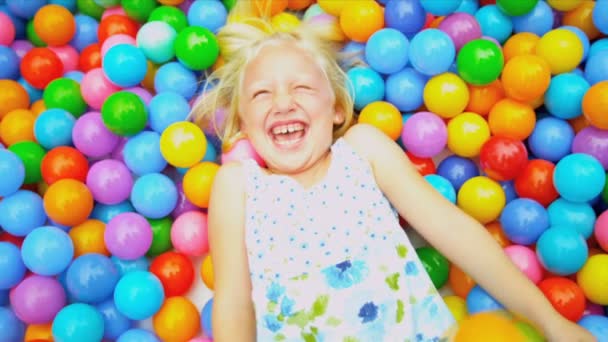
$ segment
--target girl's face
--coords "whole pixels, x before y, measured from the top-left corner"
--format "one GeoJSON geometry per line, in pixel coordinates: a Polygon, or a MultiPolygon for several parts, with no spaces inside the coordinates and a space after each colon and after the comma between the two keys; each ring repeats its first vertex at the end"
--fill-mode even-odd
{"type": "Polygon", "coordinates": [[[246,67],[239,101],[241,129],[247,136],[256,150],[264,160],[271,171],[287,174],[298,174],[308,169],[325,156],[333,141],[333,126],[344,121],[344,112],[335,108],[335,97],[328,80],[321,68],[309,54],[290,41],[266,45],[246,67]]]}

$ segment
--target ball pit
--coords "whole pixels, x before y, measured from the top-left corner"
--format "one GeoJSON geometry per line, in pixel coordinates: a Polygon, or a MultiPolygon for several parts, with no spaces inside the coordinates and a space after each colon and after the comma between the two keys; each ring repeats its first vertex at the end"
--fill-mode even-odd
{"type": "MultiPolygon", "coordinates": [[[[245,138],[222,147],[213,131],[205,131],[188,121],[188,115],[201,89],[201,79],[224,62],[215,35],[227,22],[242,20],[229,15],[235,0],[7,0],[0,3],[0,260],[0,339],[35,341],[212,341],[213,267],[209,252],[206,209],[215,174],[222,163],[250,157],[265,165],[245,138]]],[[[418,171],[438,192],[483,224],[517,267],[537,285],[561,315],[577,323],[599,338],[608,334],[608,186],[608,1],[576,0],[363,0],[254,0],[258,8],[271,10],[271,26],[286,32],[305,21],[334,24],[344,39],[345,51],[357,53],[362,63],[344,63],[359,120],[375,126],[400,144],[418,171]]],[[[541,339],[537,329],[523,321],[495,311],[505,308],[459,268],[429,246],[419,246],[416,252],[459,323],[455,341],[541,339]]]]}

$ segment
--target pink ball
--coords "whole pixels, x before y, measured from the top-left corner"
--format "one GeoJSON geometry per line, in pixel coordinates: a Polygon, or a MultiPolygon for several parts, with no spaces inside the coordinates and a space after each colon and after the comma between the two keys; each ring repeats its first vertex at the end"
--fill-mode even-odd
{"type": "Polygon", "coordinates": [[[455,13],[448,16],[442,21],[438,27],[441,31],[445,32],[452,40],[457,50],[460,50],[461,47],[468,42],[475,39],[481,38],[482,34],[481,28],[475,17],[467,13],[455,13]]]}
{"type": "Polygon", "coordinates": [[[107,38],[103,43],[101,47],[100,52],[103,59],[108,50],[112,47],[116,45],[123,44],[127,44],[135,46],[137,41],[132,36],[125,34],[116,34],[107,38]]]}
{"type": "Polygon", "coordinates": [[[81,83],[81,91],[84,99],[87,104],[96,110],[100,110],[107,97],[121,89],[121,88],[111,83],[105,75],[102,68],[95,68],[86,73],[85,74],[81,83]]]}
{"type": "Polygon", "coordinates": [[[115,256],[124,260],[134,260],[143,256],[151,246],[153,238],[153,233],[149,223],[142,215],[132,212],[127,212],[116,215],[109,221],[104,232],[104,239],[107,249],[115,256]]]}
{"type": "Polygon", "coordinates": [[[196,338],[191,339],[187,342],[213,342],[213,340],[209,338],[203,337],[198,337],[196,338]]]}
{"type": "Polygon", "coordinates": [[[445,148],[447,141],[447,128],[444,121],[440,117],[433,113],[429,112],[419,112],[412,115],[405,123],[401,135],[402,141],[406,149],[417,157],[428,158],[433,157],[440,153],[445,148]]]}
{"type": "Polygon", "coordinates": [[[72,137],[74,145],[77,149],[88,157],[97,158],[107,155],[116,147],[119,142],[119,137],[108,130],[103,122],[101,114],[98,112],[88,112],[81,116],[76,122],[72,131],[72,137]]]}
{"type": "Polygon", "coordinates": [[[64,68],[64,73],[76,70],[78,70],[79,56],[78,51],[73,47],[69,45],[58,47],[49,46],[49,49],[56,53],[59,58],[63,64],[64,68]]]}
{"type": "Polygon", "coordinates": [[[519,245],[510,245],[512,246],[504,247],[504,251],[511,260],[530,280],[536,284],[540,282],[543,277],[543,270],[541,265],[534,251],[529,248],[525,246],[519,245]]]}
{"type": "Polygon", "coordinates": [[[596,239],[600,246],[604,251],[608,251],[608,209],[599,215],[595,223],[594,230],[594,234],[596,239]]]}
{"type": "Polygon", "coordinates": [[[173,222],[171,230],[171,240],[174,247],[177,251],[190,256],[201,256],[207,253],[209,249],[207,225],[207,214],[197,211],[190,211],[182,214],[173,222]]]}
{"type": "Polygon", "coordinates": [[[108,8],[103,12],[101,19],[103,19],[111,15],[119,15],[128,16],[122,7],[123,6],[118,6],[114,7],[108,8]]]}
{"type": "Polygon", "coordinates": [[[229,151],[222,153],[221,158],[221,163],[223,164],[232,161],[239,161],[247,159],[254,159],[261,167],[265,167],[265,163],[261,156],[257,153],[252,145],[248,139],[243,138],[236,141],[233,145],[229,151]]]}
{"type": "Polygon", "coordinates": [[[9,16],[2,12],[0,12],[0,27],[2,28],[0,31],[0,45],[8,46],[12,44],[15,38],[16,33],[14,25],[9,16]]]}
{"type": "Polygon", "coordinates": [[[10,302],[15,314],[19,319],[28,324],[43,324],[52,322],[57,313],[66,305],[66,294],[64,289],[56,278],[37,275],[32,275],[27,277],[10,291],[10,302]]]}

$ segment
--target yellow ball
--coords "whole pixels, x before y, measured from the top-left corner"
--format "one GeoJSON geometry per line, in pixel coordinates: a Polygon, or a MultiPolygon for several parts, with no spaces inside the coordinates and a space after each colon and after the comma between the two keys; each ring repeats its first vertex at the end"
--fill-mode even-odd
{"type": "Polygon", "coordinates": [[[469,158],[479,155],[482,146],[490,137],[490,128],[485,118],[478,114],[470,112],[466,112],[458,115],[449,121],[447,126],[448,134],[447,144],[449,149],[457,155],[469,158]]]}
{"type": "Polygon", "coordinates": [[[0,138],[8,147],[16,143],[24,141],[36,141],[34,134],[34,126],[36,119],[36,117],[32,111],[25,109],[16,109],[6,114],[6,115],[0,122],[0,138]]]}
{"type": "Polygon", "coordinates": [[[444,302],[450,311],[456,321],[456,322],[460,322],[468,316],[467,305],[466,307],[466,302],[463,298],[453,295],[443,297],[444,302]]]}
{"type": "Polygon", "coordinates": [[[581,63],[583,56],[583,44],[575,33],[566,29],[554,29],[543,35],[536,45],[536,54],[546,60],[550,67],[552,74],[557,74],[569,72],[575,69],[581,63]]]}
{"type": "Polygon", "coordinates": [[[190,122],[183,121],[174,123],[165,129],[161,135],[160,142],[160,147],[161,153],[167,162],[173,166],[181,168],[191,167],[202,160],[205,154],[207,146],[207,141],[202,129],[190,122]]]}
{"type": "Polygon", "coordinates": [[[204,258],[200,271],[201,277],[206,287],[213,291],[214,288],[214,279],[213,266],[210,254],[209,254],[204,258]]]}
{"type": "Polygon", "coordinates": [[[287,12],[283,12],[276,15],[271,18],[271,24],[275,30],[282,32],[292,32],[300,25],[300,21],[297,16],[287,12]]]}
{"type": "Polygon", "coordinates": [[[578,7],[581,4],[582,0],[547,0],[547,2],[550,6],[556,10],[566,12],[564,11],[569,11],[574,9],[578,7]]]}
{"type": "Polygon", "coordinates": [[[506,197],[503,189],[499,183],[485,176],[478,176],[469,179],[463,184],[458,193],[457,198],[457,205],[468,214],[483,224],[491,222],[497,219],[502,211],[506,203],[506,197]]]}
{"type": "Polygon", "coordinates": [[[403,121],[402,116],[398,108],[389,102],[381,101],[378,101],[367,104],[362,110],[359,116],[358,123],[366,123],[375,126],[389,136],[392,140],[396,140],[400,136],[403,126],[403,121]]]}
{"type": "Polygon", "coordinates": [[[608,305],[608,254],[597,254],[590,257],[577,275],[577,283],[581,288],[587,299],[597,304],[604,305],[608,305]]]}
{"type": "Polygon", "coordinates": [[[489,341],[498,342],[525,342],[526,338],[519,330],[513,320],[499,312],[486,311],[472,315],[468,317],[460,323],[460,326],[454,340],[456,342],[485,342],[489,341]]]}
{"type": "Polygon", "coordinates": [[[158,336],[163,341],[173,342],[182,341],[187,341],[193,338],[199,333],[200,327],[200,317],[199,312],[192,302],[187,298],[180,296],[175,296],[166,299],[159,311],[153,317],[153,324],[154,330],[158,336]]]}
{"type": "Polygon", "coordinates": [[[75,226],[69,231],[69,235],[72,240],[74,247],[74,258],[75,258],[84,254],[95,253],[109,256],[110,254],[106,247],[104,240],[105,225],[102,221],[94,219],[90,219],[76,226],[75,226]]]}
{"type": "Polygon", "coordinates": [[[467,85],[460,77],[453,73],[448,72],[434,76],[426,83],[423,94],[424,103],[428,110],[444,118],[451,118],[463,112],[469,101],[469,91],[467,85]]]}
{"type": "Polygon", "coordinates": [[[336,16],[336,17],[340,15],[343,9],[348,5],[349,1],[350,0],[317,0],[317,3],[322,10],[327,13],[336,16]]]}
{"type": "Polygon", "coordinates": [[[219,169],[219,165],[215,163],[206,161],[198,164],[186,171],[183,180],[183,188],[186,198],[193,204],[201,208],[207,208],[209,203],[210,194],[215,175],[219,169]]]}

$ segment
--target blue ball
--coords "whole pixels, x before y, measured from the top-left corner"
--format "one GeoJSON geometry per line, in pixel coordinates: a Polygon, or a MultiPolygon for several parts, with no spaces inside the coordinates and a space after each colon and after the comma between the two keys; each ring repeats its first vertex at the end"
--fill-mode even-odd
{"type": "Polygon", "coordinates": [[[588,58],[590,47],[590,43],[589,39],[585,33],[580,28],[573,26],[569,26],[565,25],[567,26],[561,26],[560,28],[566,29],[576,34],[581,41],[583,45],[583,56],[582,61],[584,61],[588,58]]]}
{"type": "Polygon", "coordinates": [[[80,84],[82,81],[84,77],[84,73],[80,71],[71,71],[66,73],[65,72],[64,77],[67,78],[71,79],[73,80],[80,84]]]}
{"type": "Polygon", "coordinates": [[[10,234],[21,237],[25,236],[36,228],[44,225],[47,220],[46,213],[43,206],[43,200],[38,194],[28,190],[20,190],[0,201],[0,227],[10,234]]]}
{"type": "Polygon", "coordinates": [[[382,100],[384,98],[385,86],[383,78],[375,71],[371,68],[365,67],[352,67],[347,73],[349,84],[349,90],[354,100],[354,105],[356,110],[361,110],[368,104],[373,102],[382,100]]]}
{"type": "Polygon", "coordinates": [[[339,61],[341,66],[345,69],[349,69],[356,64],[360,62],[367,64],[365,60],[365,45],[366,44],[354,41],[348,41],[344,46],[341,51],[341,57],[339,61]]]}
{"type": "Polygon", "coordinates": [[[553,180],[556,190],[563,198],[572,202],[581,203],[590,201],[601,193],[606,181],[606,174],[601,164],[597,159],[590,155],[582,153],[573,153],[563,158],[556,164],[553,175],[553,180]]]}
{"type": "Polygon", "coordinates": [[[432,76],[448,71],[454,62],[456,54],[456,48],[451,38],[444,32],[438,29],[426,29],[416,34],[410,42],[409,53],[410,63],[416,70],[425,75],[432,76]]]}
{"type": "Polygon", "coordinates": [[[512,17],[513,29],[514,33],[529,32],[541,36],[550,31],[553,27],[554,17],[552,8],[544,1],[538,1],[535,7],[529,12],[523,15],[512,17]]]}
{"type": "Polygon", "coordinates": [[[502,44],[510,37],[513,30],[513,24],[509,16],[505,14],[495,5],[486,5],[479,9],[475,15],[475,17],[480,25],[482,33],[482,35],[494,38],[502,44]]]}
{"type": "Polygon", "coordinates": [[[195,73],[178,62],[168,62],[159,68],[156,73],[154,81],[154,87],[156,92],[159,93],[168,91],[172,91],[179,94],[188,100],[190,100],[196,93],[198,81],[195,73]]]}
{"type": "Polygon", "coordinates": [[[75,124],[76,120],[72,114],[64,109],[56,108],[44,110],[37,118],[34,125],[34,135],[39,144],[43,147],[48,150],[61,146],[68,146],[72,145],[72,131],[75,124]]]}
{"type": "Polygon", "coordinates": [[[565,73],[557,75],[552,78],[549,86],[544,96],[544,100],[545,108],[554,116],[566,120],[575,118],[581,115],[583,98],[590,86],[586,79],[582,76],[574,73],[565,73]]]}
{"type": "Polygon", "coordinates": [[[203,161],[217,162],[218,155],[217,154],[216,148],[211,144],[208,144],[206,150],[205,154],[203,158],[203,161]]]}
{"type": "Polygon", "coordinates": [[[67,9],[71,12],[73,13],[76,12],[77,8],[77,1],[75,0],[49,0],[49,4],[54,4],[59,5],[67,9]]]}
{"type": "Polygon", "coordinates": [[[503,210],[499,219],[505,234],[512,242],[524,245],[530,245],[536,242],[543,232],[549,228],[549,217],[546,209],[540,204],[534,200],[526,198],[519,198],[513,200],[506,205],[503,210]]]}
{"type": "Polygon", "coordinates": [[[594,55],[603,50],[608,50],[608,38],[603,38],[593,42],[590,47],[589,50],[588,58],[589,58],[594,55]]]}
{"type": "Polygon", "coordinates": [[[19,68],[20,64],[19,58],[14,50],[6,46],[0,46],[0,79],[9,79],[16,80],[19,78],[20,72],[19,68]]]}
{"type": "Polygon", "coordinates": [[[17,16],[24,19],[32,19],[37,11],[43,6],[46,5],[46,0],[30,0],[26,1],[20,0],[6,0],[6,4],[11,12],[12,13],[17,16]]]}
{"type": "Polygon", "coordinates": [[[385,7],[384,16],[386,27],[393,28],[407,35],[419,32],[424,26],[426,22],[426,12],[419,0],[389,0],[385,7]]]}
{"type": "Polygon", "coordinates": [[[129,319],[121,313],[118,310],[115,305],[113,299],[109,299],[97,305],[96,308],[101,314],[103,318],[104,322],[104,338],[110,340],[115,340],[125,332],[133,327],[134,322],[129,319]]]}
{"type": "Polygon", "coordinates": [[[67,289],[73,298],[80,302],[91,304],[95,304],[100,303],[112,297],[115,286],[120,277],[119,271],[113,262],[105,255],[94,253],[87,253],[76,258],[68,268],[66,276],[66,281],[67,289]]]}
{"type": "Polygon", "coordinates": [[[17,81],[26,91],[28,93],[31,104],[32,103],[41,99],[42,99],[43,95],[43,90],[36,88],[31,85],[22,77],[20,77],[17,81]]]}
{"type": "Polygon", "coordinates": [[[205,335],[209,337],[209,338],[213,338],[212,325],[211,319],[213,306],[213,298],[210,298],[204,306],[201,312],[201,322],[202,330],[204,331],[205,335]]]}
{"type": "Polygon", "coordinates": [[[23,262],[19,248],[13,244],[8,242],[0,242],[0,254],[3,258],[0,258],[0,274],[3,274],[0,278],[0,290],[8,290],[17,285],[24,277],[26,272],[26,268],[23,262]]]}
{"type": "Polygon", "coordinates": [[[466,301],[467,310],[470,315],[482,312],[490,311],[505,310],[504,306],[495,299],[482,288],[478,285],[475,285],[470,291],[467,296],[466,301]]]}
{"type": "Polygon", "coordinates": [[[94,341],[101,341],[104,334],[104,321],[102,315],[94,307],[87,304],[79,303],[75,303],[67,306],[60,310],[53,321],[52,328],[52,333],[55,340],[69,342],[94,341]]]}
{"type": "Polygon", "coordinates": [[[519,197],[518,196],[515,188],[514,181],[510,180],[511,181],[500,181],[499,183],[501,186],[505,194],[506,200],[506,204],[519,197]]]}
{"type": "Polygon", "coordinates": [[[608,80],[608,49],[603,49],[596,52],[591,56],[588,59],[585,65],[584,74],[587,81],[592,85],[593,85],[602,81],[608,80]]]}
{"type": "Polygon", "coordinates": [[[125,332],[118,338],[116,342],[161,342],[161,340],[153,333],[149,331],[144,329],[137,328],[135,329],[131,329],[125,332]]]}
{"type": "Polygon", "coordinates": [[[456,203],[456,192],[453,185],[449,180],[445,178],[440,175],[434,174],[430,174],[423,177],[441,194],[452,203],[456,203]]]}
{"type": "Polygon", "coordinates": [[[151,128],[156,132],[160,134],[170,125],[174,123],[186,120],[190,111],[190,106],[187,100],[181,95],[177,93],[168,91],[157,94],[152,98],[148,106],[149,108],[149,123],[151,128]]]}
{"type": "Polygon", "coordinates": [[[151,173],[159,173],[167,167],[167,162],[162,155],[160,149],[160,133],[149,131],[143,131],[130,138],[125,145],[123,152],[124,160],[127,167],[136,175],[143,175],[151,173]]]}
{"type": "Polygon", "coordinates": [[[407,67],[399,71],[388,76],[386,80],[386,100],[396,106],[401,112],[413,111],[421,107],[424,100],[423,98],[424,88],[428,80],[428,76],[422,74],[410,67],[407,67]]]}
{"type": "Polygon", "coordinates": [[[528,139],[528,145],[532,154],[538,158],[547,160],[553,162],[557,162],[570,153],[575,134],[574,130],[570,124],[566,121],[561,119],[551,117],[547,117],[537,121],[532,133],[528,139]]]}
{"type": "Polygon", "coordinates": [[[596,216],[591,204],[585,203],[576,203],[570,202],[562,198],[559,198],[549,205],[548,210],[549,218],[551,226],[561,226],[574,227],[585,239],[589,238],[593,234],[596,216]]]}
{"type": "Polygon", "coordinates": [[[65,270],[70,264],[74,255],[74,248],[73,243],[69,235],[64,231],[56,227],[50,226],[44,226],[35,229],[27,235],[23,242],[21,253],[24,263],[28,269],[37,274],[45,276],[54,276],[59,274],[65,270]]]}
{"type": "Polygon", "coordinates": [[[576,227],[560,226],[553,226],[541,235],[536,244],[536,251],[540,262],[545,269],[555,274],[564,276],[573,274],[580,270],[585,263],[588,257],[588,247],[585,239],[576,229],[576,227]]]}
{"type": "Polygon", "coordinates": [[[587,330],[600,342],[608,342],[608,317],[600,315],[584,315],[578,322],[579,325],[587,330]]]}
{"type": "Polygon", "coordinates": [[[124,88],[136,86],[144,80],[147,72],[147,64],[146,57],[140,48],[129,44],[118,44],[109,49],[102,60],[102,66],[104,73],[111,82],[119,86],[124,88]]]}
{"type": "Polygon", "coordinates": [[[1,3],[0,8],[0,12],[4,13],[9,16],[15,28],[15,39],[26,39],[26,22],[25,20],[14,15],[8,7],[7,5],[1,3]]]}
{"type": "Polygon", "coordinates": [[[4,342],[23,341],[24,336],[26,327],[24,323],[20,320],[10,308],[6,307],[0,307],[0,341],[4,342]]]}
{"type": "Polygon", "coordinates": [[[74,17],[76,25],[76,32],[69,44],[78,50],[76,51],[82,52],[82,50],[90,45],[98,42],[98,38],[97,34],[99,23],[93,18],[89,16],[82,14],[76,14],[74,17]]]}
{"type": "Polygon", "coordinates": [[[215,33],[226,24],[227,16],[227,10],[223,3],[219,1],[194,1],[190,7],[187,14],[188,22],[190,26],[198,26],[206,28],[215,33]]]}
{"type": "Polygon", "coordinates": [[[107,224],[112,218],[119,214],[127,212],[134,212],[135,210],[130,201],[127,200],[120,203],[112,205],[108,205],[99,203],[96,203],[91,214],[91,218],[99,220],[107,224]]]}
{"type": "Polygon", "coordinates": [[[440,1],[434,0],[420,0],[421,5],[426,11],[434,15],[439,16],[444,16],[452,13],[456,11],[460,6],[463,0],[444,0],[440,1]]]}
{"type": "Polygon", "coordinates": [[[440,162],[437,168],[437,174],[442,176],[449,181],[457,192],[463,184],[469,179],[480,175],[479,169],[473,160],[455,155],[451,155],[440,162]]]}
{"type": "Polygon", "coordinates": [[[21,159],[15,154],[12,151],[4,149],[0,149],[0,197],[6,197],[15,193],[22,186],[25,179],[25,168],[21,159]]]}
{"type": "Polygon", "coordinates": [[[463,0],[462,2],[455,12],[458,13],[467,13],[473,16],[474,16],[478,9],[479,9],[479,5],[477,1],[478,0],[463,0]]]}
{"type": "Polygon", "coordinates": [[[149,173],[138,178],[134,184],[131,195],[131,201],[136,211],[147,218],[156,219],[162,218],[170,214],[176,206],[178,198],[178,191],[173,181],[168,177],[163,174],[157,173],[149,173]]]}
{"type": "Polygon", "coordinates": [[[144,256],[134,260],[125,260],[115,257],[117,256],[113,256],[110,258],[116,267],[121,277],[128,272],[135,271],[149,271],[150,261],[144,256]]]}
{"type": "Polygon", "coordinates": [[[592,20],[594,25],[600,32],[604,34],[608,34],[608,0],[597,0],[592,13],[592,20]]]}
{"type": "Polygon", "coordinates": [[[408,59],[408,52],[409,42],[405,35],[396,29],[389,28],[385,28],[375,32],[369,39],[366,44],[365,51],[365,58],[368,64],[377,72],[385,74],[391,74],[399,71],[407,65],[408,59]]]}
{"type": "Polygon", "coordinates": [[[0,290],[0,307],[4,306],[8,306],[9,302],[9,290],[7,289],[3,289],[5,290],[0,290]]]}
{"type": "Polygon", "coordinates": [[[153,274],[149,272],[139,271],[134,271],[124,274],[115,287],[114,296],[114,301],[117,308],[121,313],[130,319],[135,320],[143,320],[151,317],[159,311],[165,298],[163,286],[159,279],[153,274]]]}

